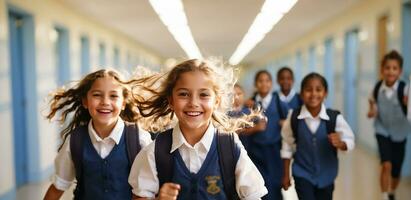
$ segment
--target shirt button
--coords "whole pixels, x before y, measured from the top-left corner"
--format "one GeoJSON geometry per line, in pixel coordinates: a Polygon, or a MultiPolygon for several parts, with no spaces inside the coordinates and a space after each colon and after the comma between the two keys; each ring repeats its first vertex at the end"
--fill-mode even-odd
{"type": "Polygon", "coordinates": [[[104,189],[104,192],[107,193],[108,193],[108,189],[104,189]]]}

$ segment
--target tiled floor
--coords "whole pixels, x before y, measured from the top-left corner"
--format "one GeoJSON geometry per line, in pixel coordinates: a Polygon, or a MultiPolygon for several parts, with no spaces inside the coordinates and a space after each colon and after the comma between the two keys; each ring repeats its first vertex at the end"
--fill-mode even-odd
{"type": "MultiPolygon", "coordinates": [[[[380,196],[378,180],[379,180],[379,160],[374,156],[372,156],[363,150],[359,148],[348,154],[340,153],[340,171],[335,185],[334,200],[379,200],[380,196]]],[[[17,197],[18,200],[27,200],[42,199],[42,198],[50,183],[46,181],[42,183],[25,186],[18,190],[17,197]]],[[[400,185],[397,192],[397,200],[411,200],[411,180],[403,180],[400,185]]],[[[295,192],[293,188],[284,193],[285,200],[297,200],[295,192]]],[[[72,198],[71,191],[67,191],[62,199],[68,200],[72,198]]]]}

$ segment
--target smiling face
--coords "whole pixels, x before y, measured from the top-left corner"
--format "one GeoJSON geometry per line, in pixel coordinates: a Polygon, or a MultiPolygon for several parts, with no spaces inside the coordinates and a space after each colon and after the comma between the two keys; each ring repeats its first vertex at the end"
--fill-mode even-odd
{"type": "Polygon", "coordinates": [[[302,89],[301,96],[304,103],[308,110],[313,110],[321,108],[322,103],[326,97],[327,93],[326,89],[320,79],[316,78],[311,78],[313,79],[308,80],[306,84],[302,89]]]}
{"type": "Polygon", "coordinates": [[[384,63],[383,70],[383,75],[385,82],[388,85],[386,86],[391,86],[400,78],[402,71],[402,70],[398,61],[398,60],[393,59],[389,59],[384,63]]]}
{"type": "Polygon", "coordinates": [[[264,97],[271,91],[272,85],[272,81],[270,75],[266,73],[262,73],[260,74],[259,74],[256,80],[255,85],[256,88],[258,93],[263,97],[264,97]]]}
{"type": "Polygon", "coordinates": [[[109,76],[104,76],[106,77],[99,78],[95,80],[87,94],[86,98],[83,99],[83,106],[88,110],[93,122],[94,127],[114,127],[122,110],[124,109],[125,105],[123,94],[123,88],[113,77],[109,76]]]}
{"type": "Polygon", "coordinates": [[[213,111],[217,108],[219,102],[216,96],[214,89],[213,81],[204,73],[200,71],[192,71],[183,73],[180,75],[172,91],[172,95],[169,99],[170,105],[179,121],[180,128],[183,130],[190,130],[197,129],[206,130],[211,119],[213,111]]]}
{"type": "Polygon", "coordinates": [[[286,70],[284,70],[279,74],[278,79],[277,81],[280,86],[281,90],[282,91],[286,93],[290,92],[290,91],[292,88],[294,82],[293,77],[293,76],[290,71],[286,70]]]}

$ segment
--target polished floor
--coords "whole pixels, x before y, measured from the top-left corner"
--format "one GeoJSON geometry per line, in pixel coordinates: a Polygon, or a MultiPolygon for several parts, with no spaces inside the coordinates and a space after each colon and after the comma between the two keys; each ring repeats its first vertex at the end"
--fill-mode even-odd
{"type": "MultiPolygon", "coordinates": [[[[360,148],[358,148],[352,152],[347,154],[343,153],[339,153],[340,161],[340,168],[339,175],[335,184],[334,200],[381,200],[380,196],[378,180],[379,168],[379,162],[377,158],[360,148]]],[[[42,198],[50,183],[47,181],[42,183],[28,185],[18,190],[17,195],[17,200],[23,200],[42,199],[42,198]]],[[[396,193],[397,197],[397,200],[411,200],[411,180],[403,180],[400,185],[396,193]]],[[[295,190],[291,189],[284,193],[285,200],[297,200],[295,190]]],[[[66,191],[62,199],[67,200],[72,198],[71,191],[66,191]]]]}

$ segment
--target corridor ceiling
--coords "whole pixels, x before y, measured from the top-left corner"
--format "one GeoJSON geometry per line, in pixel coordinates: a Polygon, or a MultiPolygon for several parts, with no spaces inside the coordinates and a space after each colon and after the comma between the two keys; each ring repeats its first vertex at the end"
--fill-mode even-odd
{"type": "MultiPolygon", "coordinates": [[[[183,0],[184,9],[194,38],[203,56],[221,56],[226,60],[231,56],[244,36],[263,4],[264,0],[183,0]]],[[[164,58],[176,58],[187,57],[183,51],[154,11],[148,0],[118,0],[114,1],[106,0],[59,0],[64,4],[84,15],[104,25],[115,29],[133,38],[143,46],[164,58]]],[[[290,12],[285,15],[281,20],[251,52],[241,62],[250,64],[277,50],[286,44],[299,38],[314,28],[340,14],[361,0],[299,0],[290,12]]]]}

